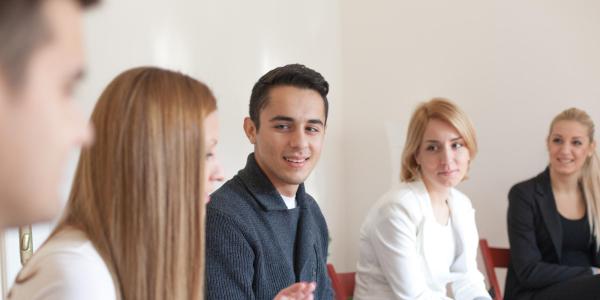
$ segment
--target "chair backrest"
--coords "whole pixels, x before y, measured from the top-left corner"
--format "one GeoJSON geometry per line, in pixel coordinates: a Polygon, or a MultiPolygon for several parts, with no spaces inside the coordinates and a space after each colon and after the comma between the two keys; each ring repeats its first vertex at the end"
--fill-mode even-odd
{"type": "Polygon", "coordinates": [[[355,283],[355,272],[345,273],[337,273],[333,265],[331,264],[327,264],[327,270],[332,283],[332,287],[335,293],[335,300],[346,300],[351,299],[354,293],[355,283]]]}
{"type": "Polygon", "coordinates": [[[489,247],[488,243],[486,239],[480,239],[479,244],[486,270],[486,272],[495,300],[503,300],[502,294],[498,280],[495,272],[495,268],[508,268],[510,260],[510,250],[506,248],[501,248],[489,247]]]}

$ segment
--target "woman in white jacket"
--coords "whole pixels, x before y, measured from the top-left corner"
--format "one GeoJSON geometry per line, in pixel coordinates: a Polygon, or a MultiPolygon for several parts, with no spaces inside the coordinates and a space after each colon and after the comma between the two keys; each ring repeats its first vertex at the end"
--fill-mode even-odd
{"type": "Polygon", "coordinates": [[[485,288],[484,278],[477,268],[476,260],[478,237],[473,210],[469,198],[454,188],[463,180],[477,151],[477,147],[474,129],[468,117],[455,105],[446,99],[436,98],[420,105],[412,115],[402,156],[401,185],[395,187],[381,198],[369,212],[360,232],[360,256],[357,267],[355,299],[458,299],[462,300],[491,299],[485,288]]]}

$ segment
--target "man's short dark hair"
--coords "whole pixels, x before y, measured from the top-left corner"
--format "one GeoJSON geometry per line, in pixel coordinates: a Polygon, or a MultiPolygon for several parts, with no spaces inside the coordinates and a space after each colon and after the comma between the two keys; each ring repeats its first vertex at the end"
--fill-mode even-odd
{"type": "MultiPolygon", "coordinates": [[[[0,0],[0,71],[11,86],[18,86],[23,79],[27,63],[35,50],[51,38],[42,10],[43,3],[48,0],[0,0]]],[[[86,8],[100,1],[98,0],[70,0],[79,3],[81,7],[86,8]]]]}
{"type": "Polygon", "coordinates": [[[258,130],[260,126],[259,120],[260,112],[265,108],[268,103],[268,97],[271,89],[278,86],[292,86],[294,87],[313,90],[320,94],[324,103],[325,118],[324,122],[326,123],[328,114],[328,101],[327,96],[329,89],[329,84],[321,74],[301,64],[292,64],[276,68],[263,75],[253,87],[250,99],[249,112],[250,117],[258,130]]]}

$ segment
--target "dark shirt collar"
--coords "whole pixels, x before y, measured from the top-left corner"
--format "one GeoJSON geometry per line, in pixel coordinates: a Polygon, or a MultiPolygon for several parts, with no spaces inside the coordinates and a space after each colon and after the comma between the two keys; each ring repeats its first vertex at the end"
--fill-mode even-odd
{"type": "MultiPolygon", "coordinates": [[[[245,168],[239,171],[238,175],[247,187],[258,203],[266,210],[286,210],[288,209],[279,193],[261,169],[256,161],[253,152],[248,156],[245,168]]],[[[306,208],[305,192],[304,183],[300,184],[296,194],[297,207],[306,208]]]]}

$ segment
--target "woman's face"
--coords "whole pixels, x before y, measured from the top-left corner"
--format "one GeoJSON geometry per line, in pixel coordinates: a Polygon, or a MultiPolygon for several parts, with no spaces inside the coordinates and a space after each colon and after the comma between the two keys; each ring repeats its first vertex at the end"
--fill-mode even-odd
{"type": "Polygon", "coordinates": [[[210,199],[209,194],[213,192],[217,183],[223,181],[223,169],[218,158],[216,150],[219,139],[219,128],[217,111],[215,110],[206,117],[204,121],[205,134],[206,160],[206,166],[205,186],[206,196],[205,200],[207,203],[210,199]]]}
{"type": "Polygon", "coordinates": [[[552,128],[547,143],[549,153],[550,165],[551,170],[556,174],[568,176],[573,175],[578,176],[587,158],[592,155],[596,144],[591,142],[589,137],[588,128],[576,121],[557,121],[552,128]]]}
{"type": "Polygon", "coordinates": [[[463,139],[454,127],[446,122],[432,118],[427,124],[421,144],[415,158],[420,168],[420,172],[423,180],[428,190],[443,191],[455,186],[462,181],[468,169],[470,157],[470,152],[466,147],[463,139]]]}

